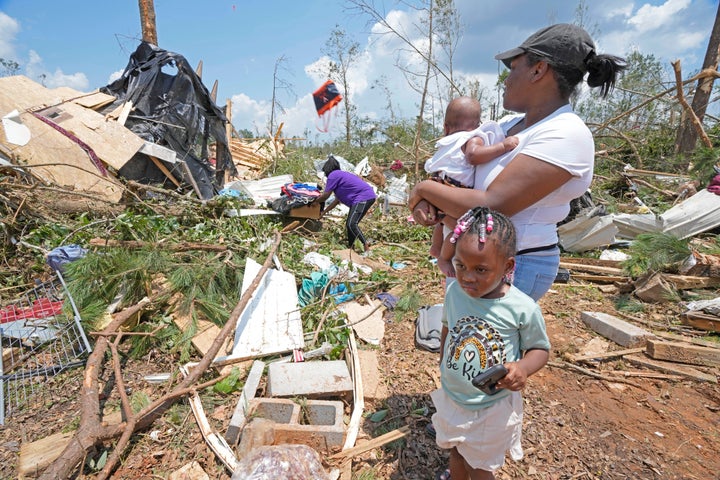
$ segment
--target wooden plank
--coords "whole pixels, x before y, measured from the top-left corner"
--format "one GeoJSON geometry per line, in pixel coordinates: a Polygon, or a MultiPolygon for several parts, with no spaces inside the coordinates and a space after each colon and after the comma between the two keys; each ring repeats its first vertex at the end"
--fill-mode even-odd
{"type": "Polygon", "coordinates": [[[717,376],[704,373],[691,367],[674,363],[654,360],[648,358],[643,356],[629,355],[624,357],[624,359],[635,365],[641,366],[655,370],[681,375],[684,377],[699,381],[704,381],[717,384],[717,376]]]}
{"type": "MultiPolygon", "coordinates": [[[[197,330],[192,339],[192,343],[195,348],[201,355],[205,355],[220,332],[221,328],[211,322],[201,319],[197,319],[197,330]]],[[[169,303],[174,306],[172,316],[173,321],[181,331],[186,332],[191,328],[193,318],[189,315],[180,313],[178,308],[181,298],[180,294],[177,294],[170,299],[169,303]]],[[[229,348],[229,337],[219,352],[226,352],[229,348]]]]}
{"type": "Polygon", "coordinates": [[[700,288],[707,288],[720,286],[720,278],[687,276],[677,275],[663,274],[663,278],[673,284],[674,287],[681,290],[700,288]]]}
{"type": "Polygon", "coordinates": [[[622,261],[616,260],[607,260],[591,258],[581,258],[577,257],[561,256],[560,261],[563,262],[580,265],[591,265],[609,267],[618,268],[622,268],[622,261]]]}
{"type": "Polygon", "coordinates": [[[186,180],[191,184],[198,198],[201,199],[203,198],[202,194],[189,167],[185,161],[181,161],[181,165],[185,173],[186,180]]]}
{"type": "Polygon", "coordinates": [[[244,386],[224,437],[230,446],[237,445],[241,434],[247,420],[246,414],[249,407],[250,400],[254,398],[262,376],[265,367],[265,363],[257,359],[253,364],[245,382],[244,386]]]}
{"type": "Polygon", "coordinates": [[[75,431],[63,433],[57,433],[31,443],[23,443],[20,448],[17,471],[18,470],[18,478],[34,477],[46,468],[58,457],[75,434],[75,431]]]}
{"type": "Polygon", "coordinates": [[[720,320],[717,316],[696,312],[687,312],[680,316],[682,323],[698,329],[713,332],[720,332],[720,320]]]}
{"type": "MultiPolygon", "coordinates": [[[[33,442],[25,442],[21,445],[18,460],[18,479],[31,477],[35,477],[57,459],[75,434],[75,430],[68,432],[61,432],[53,434],[33,442]]],[[[116,411],[103,416],[103,425],[116,425],[122,422],[122,417],[121,412],[116,411]]]]}
{"type": "Polygon", "coordinates": [[[639,348],[634,348],[614,351],[597,354],[581,355],[571,355],[570,358],[572,361],[577,362],[591,360],[598,360],[617,357],[636,353],[640,353],[645,351],[645,347],[637,347],[639,348]]]}
{"type": "Polygon", "coordinates": [[[608,283],[623,282],[627,281],[631,277],[623,276],[601,275],[577,274],[573,273],[570,278],[573,280],[578,280],[591,282],[596,283],[608,283]]]}
{"type": "Polygon", "coordinates": [[[355,447],[340,452],[332,455],[328,458],[331,460],[342,459],[348,459],[371,450],[382,446],[386,444],[405,437],[410,431],[410,427],[406,425],[400,428],[387,433],[355,447]]]}
{"type": "Polygon", "coordinates": [[[720,343],[711,341],[705,340],[701,338],[690,337],[685,335],[681,335],[668,332],[663,332],[657,331],[653,333],[659,337],[674,341],[684,342],[711,348],[720,349],[720,343]]]}
{"type": "Polygon", "coordinates": [[[86,108],[90,108],[96,110],[114,102],[117,98],[112,95],[103,93],[96,90],[96,91],[89,93],[83,95],[79,97],[72,100],[73,102],[86,108]]]}
{"type": "Polygon", "coordinates": [[[117,123],[124,126],[126,122],[129,115],[133,108],[133,103],[129,100],[123,103],[122,107],[118,116],[117,123]]]}
{"type": "MultiPolygon", "coordinates": [[[[70,187],[77,191],[90,192],[116,203],[121,199],[124,188],[116,179],[110,176],[103,177],[94,165],[85,151],[78,145],[29,113],[21,113],[20,117],[24,125],[28,127],[31,132],[32,138],[28,144],[21,146],[6,144],[7,149],[11,152],[11,158],[17,158],[24,164],[32,167],[27,170],[35,177],[47,184],[53,184],[63,187],[70,187]]],[[[12,104],[7,103],[0,85],[0,109],[12,108],[12,104]]],[[[0,123],[0,142],[5,140],[4,129],[0,123]]]]}
{"type": "Polygon", "coordinates": [[[218,80],[215,80],[215,81],[211,90],[210,94],[210,98],[214,104],[215,102],[216,104],[218,85],[218,80]]]}
{"type": "Polygon", "coordinates": [[[647,352],[649,356],[655,359],[673,361],[688,364],[715,367],[720,365],[720,350],[706,347],[688,344],[680,342],[673,342],[649,339],[647,343],[647,352]]]}
{"type": "Polygon", "coordinates": [[[621,268],[608,267],[596,265],[588,265],[576,263],[565,262],[561,261],[559,265],[561,268],[565,268],[572,271],[576,270],[595,273],[599,273],[612,275],[619,276],[623,276],[624,272],[621,268]]]}
{"type": "Polygon", "coordinates": [[[181,188],[181,184],[160,160],[155,157],[151,155],[147,155],[151,160],[162,172],[164,174],[179,188],[181,188]]]}

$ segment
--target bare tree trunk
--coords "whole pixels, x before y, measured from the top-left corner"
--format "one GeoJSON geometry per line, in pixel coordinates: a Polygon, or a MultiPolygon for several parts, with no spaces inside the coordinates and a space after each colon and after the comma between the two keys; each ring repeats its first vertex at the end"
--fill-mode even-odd
{"type": "Polygon", "coordinates": [[[141,21],[142,35],[143,41],[150,43],[154,45],[158,45],[156,25],[156,19],[154,7],[154,0],[139,0],[139,5],[141,21]]]}
{"type": "MultiPolygon", "coordinates": [[[[688,155],[695,149],[698,137],[698,130],[695,128],[693,119],[687,115],[683,115],[683,118],[676,142],[676,153],[688,155]]],[[[714,82],[714,76],[702,77],[698,82],[691,107],[696,116],[701,123],[705,114],[712,90],[714,82]]],[[[720,5],[718,5],[718,10],[711,34],[703,64],[703,70],[710,68],[717,71],[720,55],[720,5]]]]}
{"type": "Polygon", "coordinates": [[[415,158],[415,181],[419,181],[420,149],[421,137],[424,118],[425,105],[429,86],[430,76],[433,64],[432,62],[433,30],[433,0],[430,0],[428,11],[428,45],[426,71],[421,97],[419,113],[417,118],[416,131],[413,148],[413,154],[415,158]]]}

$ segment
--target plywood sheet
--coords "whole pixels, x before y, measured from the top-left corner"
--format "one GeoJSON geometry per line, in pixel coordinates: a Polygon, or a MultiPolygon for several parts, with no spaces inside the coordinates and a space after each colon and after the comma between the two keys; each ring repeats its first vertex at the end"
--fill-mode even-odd
{"type": "MultiPolygon", "coordinates": [[[[233,351],[231,356],[235,359],[247,359],[305,348],[295,278],[291,273],[269,268],[240,316],[236,329],[233,351]]],[[[261,265],[247,257],[242,288],[243,295],[261,269],[261,265]]]]}
{"type": "MultiPolygon", "coordinates": [[[[27,116],[26,110],[35,110],[44,106],[49,107],[55,106],[59,113],[53,121],[76,136],[85,143],[107,164],[119,171],[143,145],[144,141],[128,129],[114,121],[109,121],[101,114],[72,102],[61,103],[63,99],[68,98],[69,92],[54,92],[23,76],[12,77],[0,78],[0,114],[3,115],[15,109],[21,112],[21,116],[27,116]]],[[[56,135],[63,135],[48,126],[46,127],[56,135]]],[[[36,139],[31,139],[32,144],[36,139]]]]}
{"type": "MultiPolygon", "coordinates": [[[[4,144],[18,164],[31,166],[36,165],[43,165],[28,169],[35,177],[46,183],[72,188],[78,191],[90,192],[113,202],[118,202],[122,195],[123,187],[117,180],[110,176],[103,176],[93,164],[86,152],[78,145],[28,113],[22,113],[20,117],[23,123],[30,129],[32,136],[31,141],[23,146],[4,144]]],[[[5,131],[0,123],[0,142],[5,142],[5,131]]],[[[5,105],[2,93],[0,93],[0,109],[4,109],[5,105]]]]}

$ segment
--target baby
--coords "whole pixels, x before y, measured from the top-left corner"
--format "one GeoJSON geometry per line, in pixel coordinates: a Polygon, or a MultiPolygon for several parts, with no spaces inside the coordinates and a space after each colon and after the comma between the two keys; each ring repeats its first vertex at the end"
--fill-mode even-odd
{"type": "MultiPolygon", "coordinates": [[[[469,97],[459,97],[452,100],[447,106],[444,123],[445,136],[436,143],[437,152],[425,163],[425,169],[434,180],[450,185],[465,188],[474,188],[475,165],[487,163],[518,146],[518,140],[516,136],[505,137],[504,133],[496,122],[488,121],[480,124],[481,108],[479,101],[469,97]],[[465,146],[469,139],[477,137],[471,161],[466,158],[465,146]]],[[[444,233],[444,224],[450,219],[446,217],[434,227],[430,254],[438,259],[438,266],[445,276],[455,277],[451,261],[454,250],[453,246],[449,241],[449,231],[444,233]]],[[[450,229],[454,226],[454,221],[448,221],[450,229]]]]}

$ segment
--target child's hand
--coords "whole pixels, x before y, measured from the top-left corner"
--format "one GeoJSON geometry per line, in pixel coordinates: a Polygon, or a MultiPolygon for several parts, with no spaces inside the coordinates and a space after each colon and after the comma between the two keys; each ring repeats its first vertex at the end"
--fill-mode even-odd
{"type": "Polygon", "coordinates": [[[518,146],[519,142],[519,140],[517,136],[508,136],[510,137],[506,137],[503,141],[503,145],[505,152],[511,151],[512,150],[518,146]]]}
{"type": "Polygon", "coordinates": [[[520,391],[526,386],[528,375],[524,368],[517,362],[512,362],[504,364],[508,371],[505,377],[499,380],[497,384],[497,388],[505,388],[514,391],[520,391]]]}

